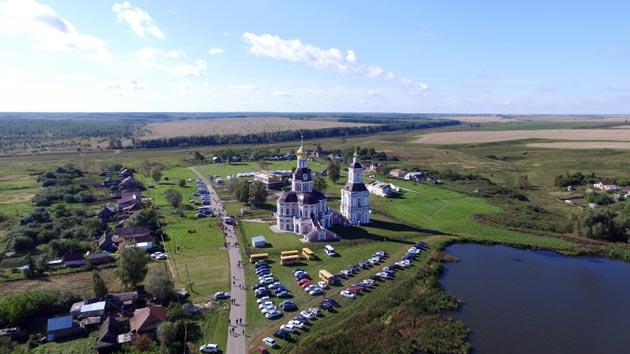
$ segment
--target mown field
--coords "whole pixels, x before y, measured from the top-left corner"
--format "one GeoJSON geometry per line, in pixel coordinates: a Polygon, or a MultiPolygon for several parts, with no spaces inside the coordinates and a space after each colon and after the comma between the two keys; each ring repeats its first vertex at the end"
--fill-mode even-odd
{"type": "Polygon", "coordinates": [[[261,117],[259,118],[238,118],[191,120],[174,121],[150,123],[146,126],[142,135],[136,137],[140,139],[155,139],[185,136],[214,135],[227,135],[231,134],[244,135],[256,133],[308,129],[319,129],[339,127],[353,127],[367,125],[360,123],[347,123],[330,120],[295,120],[287,118],[273,117],[261,117]]]}

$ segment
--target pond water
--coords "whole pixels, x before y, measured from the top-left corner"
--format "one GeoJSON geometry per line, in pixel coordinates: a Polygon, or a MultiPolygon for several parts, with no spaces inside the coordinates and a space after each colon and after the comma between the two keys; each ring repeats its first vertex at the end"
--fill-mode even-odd
{"type": "Polygon", "coordinates": [[[448,293],[462,301],[461,307],[453,315],[472,330],[470,338],[476,354],[498,354],[515,353],[519,354],[562,353],[585,354],[630,353],[630,264],[598,258],[578,257],[566,257],[553,252],[524,250],[501,246],[488,246],[468,244],[457,244],[447,247],[446,252],[457,257],[461,261],[447,264],[440,283],[448,293]]]}

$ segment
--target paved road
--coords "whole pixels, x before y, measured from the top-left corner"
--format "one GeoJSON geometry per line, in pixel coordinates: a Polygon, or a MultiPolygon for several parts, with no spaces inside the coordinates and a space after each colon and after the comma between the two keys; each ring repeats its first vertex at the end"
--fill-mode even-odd
{"type": "MultiPolygon", "coordinates": [[[[226,241],[226,245],[228,250],[230,270],[231,294],[232,295],[229,316],[230,324],[228,328],[228,337],[227,346],[224,353],[229,354],[243,354],[247,353],[246,334],[245,330],[246,318],[246,291],[244,271],[242,267],[242,260],[240,250],[236,245],[237,241],[233,226],[222,223],[226,241]],[[239,287],[242,283],[243,288],[239,287]]],[[[206,185],[211,197],[211,206],[217,216],[222,220],[227,214],[220,200],[206,176],[203,176],[195,167],[189,167],[206,185]]]]}

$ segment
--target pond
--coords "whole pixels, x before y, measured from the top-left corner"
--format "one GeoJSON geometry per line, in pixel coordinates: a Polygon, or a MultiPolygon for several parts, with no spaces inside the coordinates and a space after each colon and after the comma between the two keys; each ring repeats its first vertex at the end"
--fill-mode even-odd
{"type": "Polygon", "coordinates": [[[453,315],[472,330],[470,338],[476,354],[503,354],[508,353],[529,354],[550,353],[557,354],[568,353],[579,354],[630,353],[630,264],[597,258],[563,256],[553,252],[524,250],[501,246],[488,246],[469,244],[456,244],[446,248],[446,252],[457,257],[461,261],[446,264],[441,283],[445,291],[463,301],[460,309],[453,315]]]}

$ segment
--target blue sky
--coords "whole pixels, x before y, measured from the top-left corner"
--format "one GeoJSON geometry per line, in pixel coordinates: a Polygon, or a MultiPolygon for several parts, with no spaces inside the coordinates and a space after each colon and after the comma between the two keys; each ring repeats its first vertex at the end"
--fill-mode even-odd
{"type": "Polygon", "coordinates": [[[622,114],[630,111],[630,20],[630,2],[618,1],[389,1],[80,1],[0,0],[0,111],[309,111],[479,113],[535,113],[622,114]]]}

